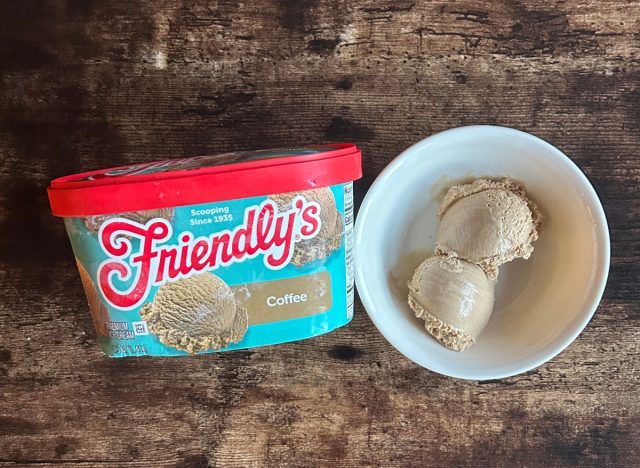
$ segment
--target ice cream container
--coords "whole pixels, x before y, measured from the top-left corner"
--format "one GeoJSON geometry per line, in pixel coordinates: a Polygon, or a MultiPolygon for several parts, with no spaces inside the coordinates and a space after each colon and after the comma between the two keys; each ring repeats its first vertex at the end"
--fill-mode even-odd
{"type": "Polygon", "coordinates": [[[353,181],[361,177],[361,152],[354,144],[333,144],[291,148],[229,153],[132,165],[72,175],[54,180],[48,190],[53,214],[64,218],[102,351],[112,357],[147,355],[169,356],[250,348],[304,339],[326,333],[349,322],[353,314],[353,181]]]}

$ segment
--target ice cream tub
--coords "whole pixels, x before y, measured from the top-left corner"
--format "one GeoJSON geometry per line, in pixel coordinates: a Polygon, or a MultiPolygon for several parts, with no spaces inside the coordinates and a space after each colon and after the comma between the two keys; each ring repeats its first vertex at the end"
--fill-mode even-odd
{"type": "Polygon", "coordinates": [[[64,219],[102,352],[112,357],[148,355],[171,356],[250,348],[304,339],[323,334],[349,323],[353,314],[353,181],[361,177],[361,152],[354,144],[333,144],[293,148],[242,152],[151,162],[72,175],[53,180],[48,191],[53,214],[64,219]]]}

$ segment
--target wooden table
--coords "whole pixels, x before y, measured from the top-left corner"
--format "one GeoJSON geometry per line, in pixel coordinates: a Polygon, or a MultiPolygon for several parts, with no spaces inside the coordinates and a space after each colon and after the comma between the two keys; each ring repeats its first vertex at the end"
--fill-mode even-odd
{"type": "Polygon", "coordinates": [[[620,0],[514,1],[368,1],[358,0],[150,1],[45,0],[0,3],[0,352],[0,465],[155,466],[516,466],[640,466],[640,359],[639,231],[640,203],[640,3],[620,0]],[[45,190],[51,178],[78,171],[171,157],[314,142],[355,141],[365,150],[365,177],[358,185],[360,197],[383,167],[404,148],[431,133],[471,123],[503,124],[532,132],[564,150],[590,178],[605,205],[612,238],[612,270],[603,302],[589,326],[565,352],[533,372],[500,381],[468,382],[447,378],[417,367],[392,348],[377,331],[360,305],[351,325],[316,339],[262,349],[182,359],[109,359],[100,355],[63,223],[50,215],[45,190]]]}

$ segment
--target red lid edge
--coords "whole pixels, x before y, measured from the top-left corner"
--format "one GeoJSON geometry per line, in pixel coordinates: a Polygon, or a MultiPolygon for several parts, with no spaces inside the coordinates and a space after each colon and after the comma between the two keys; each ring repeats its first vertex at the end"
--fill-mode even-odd
{"type": "Polygon", "coordinates": [[[355,145],[351,146],[352,151],[348,152],[343,149],[320,154],[326,157],[316,158],[295,156],[277,159],[256,161],[211,167],[216,169],[201,171],[176,171],[172,177],[147,177],[110,184],[83,185],[79,187],[66,182],[71,175],[54,180],[47,191],[54,216],[77,217],[191,205],[310,189],[339,184],[359,179],[362,175],[361,152],[355,145]],[[263,163],[270,160],[268,166],[263,163]]]}

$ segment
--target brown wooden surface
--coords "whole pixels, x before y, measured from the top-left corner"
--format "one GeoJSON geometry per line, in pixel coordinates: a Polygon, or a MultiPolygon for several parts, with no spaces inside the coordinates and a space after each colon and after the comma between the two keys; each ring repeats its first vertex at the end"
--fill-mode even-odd
{"type": "Polygon", "coordinates": [[[491,1],[318,0],[136,1],[61,0],[57,1],[2,1],[0,14],[0,465],[59,464],[86,466],[487,466],[640,466],[640,322],[638,285],[640,190],[640,3],[625,0],[491,1]],[[419,368],[394,350],[377,331],[359,304],[353,323],[325,337],[269,348],[184,359],[109,359],[100,355],[62,221],[49,215],[45,189],[51,178],[78,171],[163,158],[313,142],[355,140],[365,151],[365,177],[359,185],[360,197],[380,170],[405,147],[434,132],[470,123],[496,123],[533,132],[564,150],[587,173],[605,204],[612,237],[612,270],[603,302],[587,329],[565,352],[537,370],[501,381],[481,383],[452,380],[419,368]]]}

